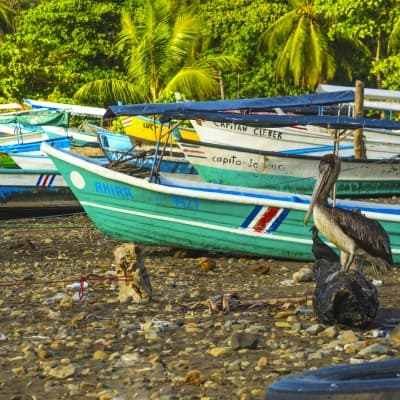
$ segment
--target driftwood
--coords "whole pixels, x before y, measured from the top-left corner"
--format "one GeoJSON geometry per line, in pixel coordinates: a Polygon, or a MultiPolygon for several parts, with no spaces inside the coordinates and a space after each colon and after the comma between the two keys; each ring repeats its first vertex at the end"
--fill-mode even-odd
{"type": "Polygon", "coordinates": [[[151,300],[152,296],[152,289],[150,279],[144,264],[144,259],[141,247],[132,243],[126,243],[115,248],[114,252],[116,273],[119,278],[119,299],[121,303],[131,301],[138,303],[147,302],[151,300]]]}
{"type": "Polygon", "coordinates": [[[369,281],[361,271],[357,269],[343,270],[339,261],[339,257],[323,242],[318,237],[317,231],[313,231],[313,252],[316,258],[313,268],[316,284],[315,290],[313,296],[313,309],[320,322],[331,325],[336,324],[362,328],[371,323],[374,319],[377,313],[379,306],[378,296],[376,287],[369,281]]]}
{"type": "Polygon", "coordinates": [[[306,304],[309,299],[307,296],[295,297],[289,297],[275,298],[241,301],[236,294],[223,294],[213,296],[203,301],[181,304],[183,306],[192,310],[197,308],[204,307],[208,308],[209,314],[223,312],[228,313],[235,310],[250,310],[258,307],[273,306],[280,306],[287,309],[290,305],[297,304],[306,304]]]}

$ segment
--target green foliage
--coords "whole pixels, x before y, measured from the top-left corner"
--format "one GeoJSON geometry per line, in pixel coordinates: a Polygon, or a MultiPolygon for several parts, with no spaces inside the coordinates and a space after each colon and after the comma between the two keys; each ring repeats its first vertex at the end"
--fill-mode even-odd
{"type": "Polygon", "coordinates": [[[16,19],[16,34],[8,35],[0,45],[0,58],[1,62],[0,73],[0,94],[19,98],[28,97],[46,98],[55,92],[66,98],[71,98],[76,89],[85,82],[103,76],[107,76],[114,73],[118,74],[120,69],[113,47],[113,43],[119,23],[119,7],[116,1],[66,0],[62,1],[48,0],[35,7],[20,11],[16,19]]]}
{"type": "Polygon", "coordinates": [[[2,38],[4,34],[8,32],[12,32],[13,28],[13,19],[15,12],[14,7],[10,6],[9,2],[4,0],[0,0],[0,35],[2,38]]]}
{"type": "Polygon", "coordinates": [[[389,56],[383,60],[377,61],[373,63],[371,72],[374,74],[381,74],[382,76],[381,84],[382,88],[387,89],[396,90],[400,90],[400,54],[389,56]]]}
{"type": "Polygon", "coordinates": [[[330,81],[344,85],[352,85],[353,79],[362,79],[367,87],[380,86],[397,90],[400,75],[398,53],[400,49],[400,8],[397,0],[211,0],[0,0],[0,99],[21,100],[26,97],[103,106],[120,101],[126,103],[133,102],[174,100],[174,94],[177,90],[187,99],[219,98],[223,93],[226,98],[240,98],[302,93],[313,90],[319,81],[330,81]]]}
{"type": "Polygon", "coordinates": [[[121,17],[121,30],[118,36],[117,47],[122,57],[127,77],[126,81],[111,79],[97,80],[89,83],[80,88],[75,94],[76,98],[82,101],[87,101],[94,95],[99,96],[102,101],[109,104],[121,101],[125,103],[138,102],[153,102],[165,97],[165,94],[177,91],[191,99],[197,99],[210,98],[217,95],[219,87],[219,72],[234,66],[237,62],[235,58],[224,55],[208,55],[200,58],[199,52],[203,29],[194,7],[186,7],[177,1],[165,0],[144,0],[139,2],[143,7],[129,7],[123,10],[121,17]]]}
{"type": "Polygon", "coordinates": [[[294,84],[301,89],[313,91],[320,82],[327,79],[332,79],[335,75],[337,67],[334,46],[327,35],[327,21],[324,13],[322,13],[313,0],[290,1],[291,8],[283,15],[272,23],[262,34],[259,39],[260,49],[266,48],[270,54],[276,54],[275,68],[278,79],[283,83],[293,80],[294,84]]]}
{"type": "Polygon", "coordinates": [[[399,38],[393,29],[400,15],[400,11],[397,0],[319,0],[321,10],[325,13],[330,22],[328,35],[332,38],[340,38],[351,39],[357,46],[357,50],[346,59],[350,62],[340,64],[347,72],[349,77],[355,76],[358,79],[367,79],[373,84],[380,85],[381,76],[377,69],[373,69],[373,62],[386,57],[390,48],[395,49],[399,42],[399,38]],[[369,54],[368,58],[362,56],[369,54]],[[372,75],[375,70],[375,76],[372,75]]]}
{"type": "Polygon", "coordinates": [[[242,61],[241,68],[234,71],[226,71],[223,75],[225,98],[231,98],[256,97],[283,94],[283,87],[276,82],[273,66],[273,57],[266,54],[258,54],[257,49],[257,41],[262,31],[287,10],[286,4],[280,1],[248,0],[214,0],[210,2],[205,2],[200,6],[201,16],[209,33],[210,48],[207,53],[227,53],[237,57],[242,61]]]}
{"type": "Polygon", "coordinates": [[[348,35],[352,35],[362,40],[367,39],[371,39],[375,40],[379,37],[389,34],[393,24],[393,16],[398,6],[398,0],[354,0],[350,1],[346,0],[319,0],[321,10],[325,12],[327,17],[331,20],[329,33],[332,37],[337,34],[348,35]]]}

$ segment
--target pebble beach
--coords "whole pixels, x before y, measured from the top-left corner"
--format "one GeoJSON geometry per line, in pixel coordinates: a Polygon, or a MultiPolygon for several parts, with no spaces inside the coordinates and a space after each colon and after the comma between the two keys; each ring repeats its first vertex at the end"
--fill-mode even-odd
{"type": "Polygon", "coordinates": [[[398,357],[400,349],[400,311],[397,294],[400,276],[397,270],[377,281],[380,307],[375,323],[363,330],[344,326],[326,326],[319,323],[313,312],[312,297],[315,285],[311,271],[313,263],[213,254],[161,247],[143,247],[145,262],[153,290],[153,298],[147,303],[120,303],[118,297],[118,283],[115,279],[113,250],[121,243],[106,237],[95,228],[84,213],[61,217],[3,220],[0,227],[1,296],[0,301],[0,399],[74,399],[125,400],[224,399],[257,400],[264,399],[267,385],[289,374],[330,365],[355,364],[398,357]]]}

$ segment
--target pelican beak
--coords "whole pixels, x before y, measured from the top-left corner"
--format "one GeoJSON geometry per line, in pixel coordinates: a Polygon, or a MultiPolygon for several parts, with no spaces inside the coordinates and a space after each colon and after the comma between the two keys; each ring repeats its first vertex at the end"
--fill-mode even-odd
{"type": "Polygon", "coordinates": [[[312,215],[315,204],[318,198],[323,187],[325,186],[328,174],[328,172],[326,169],[321,171],[316,181],[313,192],[311,197],[310,204],[305,217],[304,221],[304,225],[307,225],[312,215]]]}
{"type": "Polygon", "coordinates": [[[313,212],[314,205],[315,201],[314,203],[311,201],[304,220],[304,225],[306,226],[308,223],[310,219],[313,212]]]}

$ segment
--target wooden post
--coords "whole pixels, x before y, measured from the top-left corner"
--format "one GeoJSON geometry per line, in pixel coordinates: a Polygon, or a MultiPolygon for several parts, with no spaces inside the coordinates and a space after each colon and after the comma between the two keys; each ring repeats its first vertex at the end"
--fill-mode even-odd
{"type": "MultiPolygon", "coordinates": [[[[363,117],[364,113],[364,106],[363,108],[364,100],[364,86],[362,81],[358,80],[357,79],[355,87],[355,94],[354,113],[354,117],[358,118],[363,117]]],[[[366,150],[364,140],[363,132],[363,128],[359,128],[354,131],[354,158],[366,158],[366,150]]]]}

